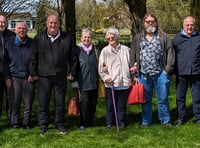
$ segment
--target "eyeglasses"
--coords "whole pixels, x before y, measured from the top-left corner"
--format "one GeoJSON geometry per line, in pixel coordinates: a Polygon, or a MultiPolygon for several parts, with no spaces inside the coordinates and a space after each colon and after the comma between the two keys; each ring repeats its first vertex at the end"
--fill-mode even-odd
{"type": "Polygon", "coordinates": [[[114,40],[116,38],[114,37],[110,37],[106,38],[107,41],[114,40]]]}
{"type": "Polygon", "coordinates": [[[145,21],[145,23],[150,24],[154,24],[155,22],[155,20],[148,20],[150,21],[145,21]]]}

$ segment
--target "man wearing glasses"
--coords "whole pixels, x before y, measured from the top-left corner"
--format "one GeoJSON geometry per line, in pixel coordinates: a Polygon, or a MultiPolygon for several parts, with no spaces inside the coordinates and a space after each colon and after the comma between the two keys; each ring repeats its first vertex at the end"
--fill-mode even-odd
{"type": "Polygon", "coordinates": [[[152,100],[153,90],[154,88],[156,93],[158,104],[158,116],[160,123],[169,127],[171,126],[170,119],[170,112],[168,98],[170,85],[170,81],[169,74],[173,71],[175,55],[172,46],[171,41],[167,35],[159,29],[157,18],[153,14],[149,13],[144,16],[143,21],[143,31],[135,36],[132,43],[130,53],[131,67],[130,71],[137,74],[139,81],[144,84],[145,90],[146,103],[142,105],[142,127],[148,127],[152,122],[152,100]]]}

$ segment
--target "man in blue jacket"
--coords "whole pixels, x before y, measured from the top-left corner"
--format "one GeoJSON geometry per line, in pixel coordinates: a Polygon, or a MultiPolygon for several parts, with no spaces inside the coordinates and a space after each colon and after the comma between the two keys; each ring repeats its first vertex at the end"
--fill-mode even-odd
{"type": "Polygon", "coordinates": [[[18,128],[21,126],[20,119],[20,106],[22,98],[23,96],[24,102],[24,109],[23,124],[24,128],[29,129],[30,127],[30,120],[34,95],[35,89],[35,82],[28,82],[29,73],[28,66],[29,55],[30,53],[32,41],[27,35],[28,30],[27,25],[23,22],[17,22],[15,28],[16,36],[9,40],[6,45],[5,47],[4,62],[4,74],[6,81],[7,88],[9,88],[9,96],[11,100],[12,107],[11,118],[11,127],[14,128],[18,128]]]}
{"type": "Polygon", "coordinates": [[[178,116],[176,123],[177,125],[181,125],[185,123],[186,121],[186,95],[188,86],[190,86],[192,95],[193,109],[194,119],[195,123],[200,124],[200,33],[196,30],[195,29],[195,20],[192,16],[188,16],[184,18],[183,23],[183,29],[174,37],[173,42],[173,46],[175,50],[176,54],[176,85],[177,89],[176,93],[176,97],[178,116]]]}

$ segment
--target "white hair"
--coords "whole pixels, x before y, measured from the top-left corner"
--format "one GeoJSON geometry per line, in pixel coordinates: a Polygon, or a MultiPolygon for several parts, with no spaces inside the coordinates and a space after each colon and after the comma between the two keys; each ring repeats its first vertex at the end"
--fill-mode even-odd
{"type": "Polygon", "coordinates": [[[119,30],[115,28],[109,28],[106,33],[105,39],[106,38],[108,38],[108,35],[111,34],[115,35],[115,36],[118,40],[120,36],[119,30]]]}

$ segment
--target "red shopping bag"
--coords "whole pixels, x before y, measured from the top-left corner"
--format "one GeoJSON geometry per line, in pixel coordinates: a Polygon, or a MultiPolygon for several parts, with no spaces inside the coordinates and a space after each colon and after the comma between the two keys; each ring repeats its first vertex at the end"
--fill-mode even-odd
{"type": "Polygon", "coordinates": [[[145,97],[144,88],[144,84],[139,83],[139,81],[136,81],[136,84],[131,87],[130,90],[128,98],[128,104],[130,105],[137,104],[141,104],[146,102],[145,97]]]}

